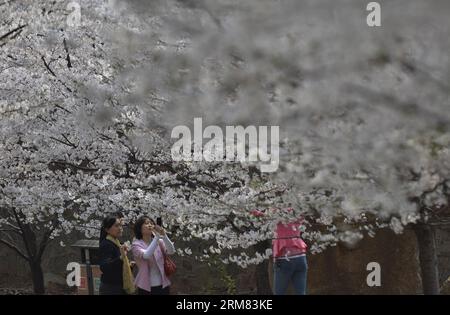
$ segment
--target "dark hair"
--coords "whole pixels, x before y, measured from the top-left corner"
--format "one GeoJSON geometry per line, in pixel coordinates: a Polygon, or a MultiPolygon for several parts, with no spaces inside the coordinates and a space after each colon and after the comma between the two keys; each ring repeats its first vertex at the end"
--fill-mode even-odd
{"type": "Polygon", "coordinates": [[[153,224],[155,224],[154,220],[149,217],[144,215],[138,218],[134,225],[134,232],[136,239],[137,239],[141,240],[143,238],[142,231],[142,227],[144,224],[146,220],[150,220],[153,224]]]}
{"type": "Polygon", "coordinates": [[[101,227],[100,236],[99,242],[100,240],[100,242],[106,239],[107,235],[107,234],[106,230],[112,227],[116,222],[118,218],[116,215],[108,215],[107,217],[103,219],[101,227]]]}
{"type": "Polygon", "coordinates": [[[114,216],[117,216],[115,217],[120,219],[124,218],[124,215],[122,211],[118,211],[114,213],[114,216]]]}

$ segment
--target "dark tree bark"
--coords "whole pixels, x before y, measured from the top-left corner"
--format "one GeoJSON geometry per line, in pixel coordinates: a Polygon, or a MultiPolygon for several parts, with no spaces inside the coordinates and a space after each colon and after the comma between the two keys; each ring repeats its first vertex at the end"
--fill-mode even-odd
{"type": "MultiPolygon", "coordinates": [[[[46,229],[41,229],[42,233],[42,237],[39,240],[36,232],[30,224],[24,222],[23,215],[14,209],[10,209],[10,214],[15,218],[17,225],[12,231],[16,237],[15,241],[11,234],[9,238],[10,241],[0,238],[0,244],[4,244],[28,262],[30,268],[33,286],[33,290],[35,294],[45,294],[45,288],[44,275],[41,263],[44,252],[50,242],[50,237],[53,231],[54,227],[46,229]],[[17,245],[22,242],[22,246],[17,245]]],[[[56,226],[57,222],[53,222],[54,226],[56,226]]]]}
{"type": "MultiPolygon", "coordinates": [[[[265,260],[264,262],[256,266],[256,277],[257,295],[271,295],[273,294],[271,289],[268,271],[269,261],[265,260]]],[[[264,241],[254,245],[255,250],[260,253],[265,253],[266,249],[270,247],[270,241],[264,241]]]]}
{"type": "Polygon", "coordinates": [[[424,223],[420,223],[414,226],[414,230],[417,238],[419,250],[419,259],[421,270],[423,293],[426,295],[439,295],[439,287],[438,264],[436,249],[436,245],[435,241],[434,230],[432,226],[424,223]]]}
{"type": "Polygon", "coordinates": [[[44,294],[45,292],[44,276],[41,264],[41,260],[39,258],[38,260],[30,261],[29,263],[31,271],[32,276],[33,290],[35,294],[44,294]]]}

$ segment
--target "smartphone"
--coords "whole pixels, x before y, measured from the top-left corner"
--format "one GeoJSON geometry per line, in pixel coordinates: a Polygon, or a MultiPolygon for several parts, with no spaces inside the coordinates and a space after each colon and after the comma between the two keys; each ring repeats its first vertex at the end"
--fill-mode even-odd
{"type": "Polygon", "coordinates": [[[158,226],[162,226],[163,222],[162,224],[162,218],[160,217],[158,217],[156,221],[156,223],[158,226]]]}

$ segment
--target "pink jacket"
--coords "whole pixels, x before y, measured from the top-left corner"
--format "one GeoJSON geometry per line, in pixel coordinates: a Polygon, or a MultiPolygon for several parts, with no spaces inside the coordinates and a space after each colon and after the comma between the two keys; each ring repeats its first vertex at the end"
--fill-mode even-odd
{"type": "Polygon", "coordinates": [[[154,256],[155,260],[147,260],[143,258],[143,254],[148,247],[148,245],[142,240],[135,239],[132,244],[132,252],[135,260],[138,267],[138,272],[135,279],[135,285],[140,288],[150,292],[151,291],[150,278],[150,268],[158,268],[162,276],[162,284],[163,288],[172,284],[164,272],[164,257],[162,252],[161,247],[165,250],[165,246],[163,240],[159,240],[160,245],[155,249],[154,256]]]}
{"type": "Polygon", "coordinates": [[[302,221],[298,219],[298,221],[285,224],[279,222],[276,229],[275,238],[272,242],[273,252],[273,257],[276,258],[284,256],[283,249],[288,248],[296,248],[295,254],[302,254],[306,253],[307,247],[306,243],[300,238],[300,229],[302,221]]]}
{"type": "MultiPolygon", "coordinates": [[[[307,250],[307,245],[301,238],[300,228],[304,219],[299,219],[297,220],[286,224],[278,223],[276,228],[275,235],[275,239],[272,240],[273,257],[276,258],[282,257],[286,255],[286,249],[289,249],[292,253],[292,255],[304,254],[307,250]]],[[[256,216],[262,216],[265,214],[258,210],[252,210],[251,213],[256,216]]],[[[280,209],[271,209],[269,210],[276,211],[280,209]]],[[[292,211],[292,209],[290,208],[285,211],[292,211]]]]}

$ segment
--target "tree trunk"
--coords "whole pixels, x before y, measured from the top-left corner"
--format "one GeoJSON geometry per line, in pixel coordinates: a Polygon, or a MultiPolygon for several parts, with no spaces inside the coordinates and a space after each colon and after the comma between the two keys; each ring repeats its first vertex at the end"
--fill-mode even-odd
{"type": "Polygon", "coordinates": [[[33,289],[35,294],[44,294],[45,292],[44,277],[43,271],[41,265],[41,260],[39,259],[37,260],[31,260],[30,263],[29,263],[32,275],[33,289]]]}
{"type": "Polygon", "coordinates": [[[417,238],[419,250],[419,259],[421,270],[423,293],[426,295],[439,295],[439,287],[438,264],[435,240],[433,227],[426,224],[420,223],[414,226],[414,230],[417,238]]]}
{"type": "MultiPolygon", "coordinates": [[[[267,259],[264,262],[256,266],[256,279],[257,295],[273,295],[271,288],[269,279],[268,268],[269,263],[267,259]]],[[[263,254],[270,245],[269,241],[264,241],[254,245],[255,250],[260,253],[263,254]]]]}

